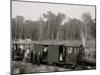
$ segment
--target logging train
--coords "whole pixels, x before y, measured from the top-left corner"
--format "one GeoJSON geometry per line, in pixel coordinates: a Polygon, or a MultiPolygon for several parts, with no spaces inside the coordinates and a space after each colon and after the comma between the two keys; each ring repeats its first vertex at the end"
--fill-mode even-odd
{"type": "Polygon", "coordinates": [[[52,64],[50,65],[54,64],[57,65],[61,65],[68,68],[70,67],[72,68],[78,65],[90,65],[95,66],[96,64],[96,53],[95,51],[87,52],[86,53],[85,49],[81,43],[75,44],[72,43],[64,44],[59,43],[61,44],[49,43],[27,43],[13,42],[12,51],[12,60],[16,60],[20,59],[23,60],[24,58],[25,49],[29,49],[31,52],[30,60],[33,64],[34,63],[38,62],[39,59],[39,63],[52,64]],[[21,49],[23,49],[22,51],[23,54],[20,53],[21,49]],[[38,60],[38,56],[36,55],[40,55],[40,57],[38,60]]]}

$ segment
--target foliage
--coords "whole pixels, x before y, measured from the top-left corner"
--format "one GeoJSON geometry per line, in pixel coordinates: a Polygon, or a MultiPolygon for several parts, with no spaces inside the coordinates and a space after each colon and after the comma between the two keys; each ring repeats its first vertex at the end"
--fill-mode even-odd
{"type": "Polygon", "coordinates": [[[23,16],[17,16],[14,18],[12,18],[12,38],[13,40],[20,39],[24,39],[28,38],[34,40],[79,40],[83,39],[80,37],[85,37],[85,39],[89,40],[97,38],[96,37],[96,26],[95,19],[92,19],[90,14],[88,13],[83,13],[82,18],[82,20],[81,20],[74,18],[75,19],[68,18],[68,21],[65,21],[66,17],[67,18],[65,14],[59,12],[57,15],[53,13],[50,11],[46,12],[48,13],[44,13],[42,19],[40,16],[39,20],[35,21],[29,20],[25,20],[23,16]]]}

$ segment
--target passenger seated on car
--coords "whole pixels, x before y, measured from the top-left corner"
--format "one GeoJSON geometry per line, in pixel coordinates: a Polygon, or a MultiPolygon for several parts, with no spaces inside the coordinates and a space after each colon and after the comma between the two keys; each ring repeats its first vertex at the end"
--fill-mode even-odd
{"type": "Polygon", "coordinates": [[[23,61],[25,50],[25,49],[23,45],[20,45],[20,50],[21,48],[20,53],[20,55],[23,61]]]}
{"type": "Polygon", "coordinates": [[[81,45],[79,51],[79,53],[81,57],[84,56],[85,56],[85,50],[83,46],[84,45],[81,45]]]}
{"type": "Polygon", "coordinates": [[[24,60],[25,62],[29,62],[30,56],[30,50],[28,49],[26,49],[24,56],[24,60]]]}
{"type": "Polygon", "coordinates": [[[47,44],[44,48],[43,53],[43,59],[46,59],[48,47],[47,44]]]}
{"type": "Polygon", "coordinates": [[[32,64],[35,64],[36,62],[36,53],[33,49],[32,60],[32,64]]]}
{"type": "Polygon", "coordinates": [[[23,53],[25,50],[25,49],[24,45],[20,45],[21,53],[22,55],[23,53]]]}
{"type": "Polygon", "coordinates": [[[33,51],[31,49],[30,54],[30,62],[33,62],[33,51]]]}
{"type": "Polygon", "coordinates": [[[85,53],[83,45],[80,45],[79,52],[77,56],[77,61],[80,66],[82,63],[84,63],[83,57],[85,56],[85,53]]]}
{"type": "Polygon", "coordinates": [[[60,61],[63,61],[63,56],[64,55],[60,54],[60,61]]]}
{"type": "Polygon", "coordinates": [[[44,48],[44,52],[47,52],[48,46],[45,46],[44,48]]]}
{"type": "Polygon", "coordinates": [[[41,53],[39,51],[37,54],[37,64],[40,65],[41,55],[41,53]]]}

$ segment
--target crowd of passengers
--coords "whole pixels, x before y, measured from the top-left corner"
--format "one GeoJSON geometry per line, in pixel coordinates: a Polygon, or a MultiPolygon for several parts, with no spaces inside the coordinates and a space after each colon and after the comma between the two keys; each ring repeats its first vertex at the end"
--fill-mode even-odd
{"type": "MultiPolygon", "coordinates": [[[[42,61],[43,59],[47,59],[47,55],[48,51],[47,53],[48,46],[45,46],[43,52],[34,52],[36,51],[29,49],[31,48],[27,48],[21,47],[20,45],[18,46],[13,46],[12,49],[13,47],[12,52],[12,59],[14,60],[18,60],[16,61],[20,60],[26,62],[30,62],[34,64],[34,63],[39,65],[42,61]]],[[[77,56],[77,61],[80,62],[81,57],[85,56],[84,55],[84,48],[81,44],[79,54],[77,56]]]]}
{"type": "Polygon", "coordinates": [[[30,49],[31,48],[26,48],[18,46],[13,46],[12,49],[12,60],[16,60],[16,61],[20,60],[26,62],[30,62],[34,64],[34,63],[39,65],[41,63],[42,59],[46,59],[47,51],[47,46],[45,46],[43,52],[36,52],[30,49]]]}

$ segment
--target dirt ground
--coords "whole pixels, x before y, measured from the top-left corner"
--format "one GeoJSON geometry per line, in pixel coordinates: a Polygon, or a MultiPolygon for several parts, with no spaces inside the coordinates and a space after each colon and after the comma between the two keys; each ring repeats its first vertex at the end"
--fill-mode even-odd
{"type": "Polygon", "coordinates": [[[46,65],[42,64],[38,65],[34,64],[34,65],[30,63],[19,61],[13,61],[12,64],[12,70],[13,68],[12,73],[15,74],[19,74],[28,73],[32,73],[45,72],[50,72],[63,71],[68,71],[70,69],[66,69],[62,67],[59,67],[50,65],[46,65]]]}
{"type": "MultiPolygon", "coordinates": [[[[57,66],[50,65],[42,64],[38,65],[34,64],[21,61],[12,61],[12,73],[13,75],[18,74],[22,74],[35,73],[48,72],[56,72],[67,71],[71,71],[76,69],[71,69],[57,66]]],[[[86,70],[88,67],[88,71],[90,69],[94,69],[89,66],[88,65],[86,69],[86,66],[85,69],[79,69],[79,68],[76,70],[86,70]]],[[[95,70],[95,67],[94,68],[95,70]]]]}

